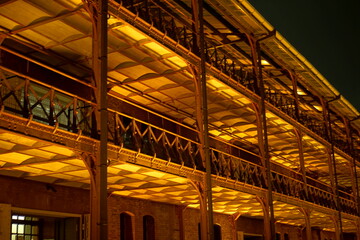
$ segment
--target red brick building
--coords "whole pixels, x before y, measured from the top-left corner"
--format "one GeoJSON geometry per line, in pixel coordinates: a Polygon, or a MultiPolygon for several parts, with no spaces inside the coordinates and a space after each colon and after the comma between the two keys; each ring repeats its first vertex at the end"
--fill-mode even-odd
{"type": "Polygon", "coordinates": [[[360,130],[359,112],[246,1],[216,0],[193,1],[177,0],[124,0],[120,1],[60,0],[13,0],[0,3],[0,180],[0,239],[65,240],[100,239],[119,240],[183,240],[212,239],[221,240],[290,239],[325,240],[360,239],[358,174],[359,170],[360,130]]]}

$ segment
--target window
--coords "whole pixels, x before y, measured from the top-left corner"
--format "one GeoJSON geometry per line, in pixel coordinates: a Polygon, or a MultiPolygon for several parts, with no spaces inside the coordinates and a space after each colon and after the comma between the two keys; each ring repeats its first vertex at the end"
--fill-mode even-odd
{"type": "Polygon", "coordinates": [[[39,234],[41,225],[38,217],[27,216],[21,215],[12,215],[11,236],[11,240],[39,240],[40,238],[39,234]]]}
{"type": "Polygon", "coordinates": [[[153,217],[149,215],[145,215],[144,217],[143,215],[143,240],[155,240],[155,222],[153,217]]]}
{"type": "MultiPolygon", "coordinates": [[[[213,226],[214,236],[214,240],[221,240],[221,226],[217,224],[214,224],[213,226]]],[[[198,232],[199,240],[201,239],[201,225],[199,222],[198,227],[198,232]]]]}
{"type": "Polygon", "coordinates": [[[133,233],[132,218],[130,214],[126,213],[121,213],[120,216],[120,240],[133,240],[133,233]]]}
{"type": "Polygon", "coordinates": [[[286,233],[284,235],[284,240],[290,240],[289,235],[290,234],[286,233]]]}
{"type": "Polygon", "coordinates": [[[275,239],[277,240],[281,240],[281,234],[280,233],[276,233],[275,235],[275,239]]]}
{"type": "Polygon", "coordinates": [[[221,226],[217,224],[214,224],[214,240],[221,240],[221,226]]]}
{"type": "Polygon", "coordinates": [[[34,215],[27,215],[20,213],[13,213],[12,215],[11,236],[10,240],[75,240],[79,240],[79,234],[80,218],[71,216],[66,217],[62,217],[34,215]]]}

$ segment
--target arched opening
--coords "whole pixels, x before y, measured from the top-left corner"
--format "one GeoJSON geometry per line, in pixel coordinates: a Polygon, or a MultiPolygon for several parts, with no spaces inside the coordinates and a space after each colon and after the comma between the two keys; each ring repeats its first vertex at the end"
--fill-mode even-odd
{"type": "Polygon", "coordinates": [[[129,214],[124,212],[120,214],[120,240],[133,240],[133,231],[132,220],[132,216],[129,214]]]}
{"type": "MultiPolygon", "coordinates": [[[[217,224],[214,224],[213,226],[214,236],[214,240],[219,240],[223,239],[221,237],[221,226],[217,224]]],[[[199,240],[201,240],[201,223],[199,223],[198,226],[198,232],[199,240]]]]}
{"type": "Polygon", "coordinates": [[[214,240],[219,240],[223,239],[221,237],[221,226],[217,224],[214,224],[214,240]]]}
{"type": "Polygon", "coordinates": [[[149,215],[145,215],[144,217],[143,215],[143,240],[155,240],[155,221],[153,217],[149,215]]]}
{"type": "Polygon", "coordinates": [[[289,235],[288,233],[284,233],[284,240],[290,240],[289,235]]]}

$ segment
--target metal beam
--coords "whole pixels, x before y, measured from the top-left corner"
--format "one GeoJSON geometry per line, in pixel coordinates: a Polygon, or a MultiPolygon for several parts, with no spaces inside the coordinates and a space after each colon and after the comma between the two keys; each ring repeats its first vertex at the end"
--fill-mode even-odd
{"type": "Polygon", "coordinates": [[[61,13],[61,14],[54,17],[47,18],[46,20],[41,21],[29,24],[29,25],[19,28],[15,30],[6,32],[2,32],[0,33],[0,37],[6,35],[4,36],[9,36],[31,29],[54,21],[59,20],[77,13],[79,11],[84,7],[82,6],[79,7],[69,12],[61,13]]]}

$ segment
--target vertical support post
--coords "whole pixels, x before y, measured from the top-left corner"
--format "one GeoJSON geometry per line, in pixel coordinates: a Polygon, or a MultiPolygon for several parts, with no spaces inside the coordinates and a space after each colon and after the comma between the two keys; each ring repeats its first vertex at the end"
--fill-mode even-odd
{"type": "Polygon", "coordinates": [[[199,0],[199,9],[200,31],[200,47],[201,69],[201,83],[202,97],[202,101],[204,128],[204,149],[206,172],[206,192],[207,202],[208,224],[208,240],[214,240],[213,216],[212,195],[211,172],[211,161],[210,157],[209,136],[208,111],[207,102],[206,77],[205,56],[205,44],[204,29],[203,6],[203,0],[199,0]]]}
{"type": "Polygon", "coordinates": [[[24,102],[23,109],[23,117],[28,119],[31,113],[30,109],[29,92],[29,87],[30,83],[29,79],[25,79],[24,91],[23,102],[24,102]]]}
{"type": "Polygon", "coordinates": [[[354,198],[357,204],[357,212],[359,215],[360,211],[359,191],[359,186],[357,177],[356,162],[354,151],[354,144],[353,140],[352,135],[351,121],[348,120],[344,118],[345,127],[346,131],[348,145],[349,147],[349,151],[353,161],[352,161],[351,165],[352,169],[352,179],[353,183],[352,185],[354,198]]]}
{"type": "Polygon", "coordinates": [[[329,137],[328,136],[331,146],[330,153],[330,157],[332,164],[332,166],[328,166],[333,168],[333,173],[335,184],[335,201],[336,207],[338,214],[337,221],[338,219],[339,226],[336,221],[335,224],[339,229],[339,240],[343,240],[342,222],[341,209],[340,201],[339,197],[338,184],[337,174],[336,167],[335,148],[334,145],[332,129],[330,112],[329,107],[329,103],[338,99],[338,97],[336,97],[332,100],[328,101],[323,104],[325,108],[324,112],[328,114],[323,115],[325,116],[325,121],[327,124],[328,131],[329,137]]]}
{"type": "Polygon", "coordinates": [[[97,173],[96,175],[99,189],[97,189],[99,198],[99,220],[98,218],[99,226],[99,235],[98,239],[104,240],[108,240],[107,209],[107,138],[107,124],[108,120],[107,105],[107,23],[108,5],[108,1],[104,0],[99,0],[99,21],[97,22],[98,26],[98,34],[99,38],[98,45],[99,50],[98,67],[95,71],[99,71],[97,82],[98,92],[100,103],[100,148],[97,157],[99,161],[99,165],[97,168],[97,173]]]}
{"type": "Polygon", "coordinates": [[[176,212],[178,217],[179,227],[179,240],[185,240],[184,231],[184,222],[183,218],[184,212],[186,208],[186,206],[182,206],[182,205],[180,206],[176,206],[176,212]]]}
{"type": "Polygon", "coordinates": [[[96,151],[96,157],[92,164],[90,164],[88,168],[93,177],[91,187],[91,240],[108,240],[107,217],[107,155],[107,124],[108,120],[107,105],[107,27],[108,1],[104,0],[98,0],[94,1],[90,0],[83,0],[85,8],[89,14],[91,18],[93,29],[93,72],[94,82],[96,86],[95,95],[95,99],[98,105],[98,110],[95,114],[97,132],[96,137],[99,137],[100,142],[96,151]]]}
{"type": "Polygon", "coordinates": [[[235,240],[237,240],[237,224],[236,224],[238,219],[241,215],[242,214],[238,212],[234,214],[230,216],[229,216],[232,227],[232,231],[233,235],[232,239],[235,240]]]}
{"type": "Polygon", "coordinates": [[[359,217],[355,223],[356,225],[356,240],[360,240],[360,218],[359,217]]]}
{"type": "Polygon", "coordinates": [[[271,168],[269,149],[268,143],[267,126],[266,116],[265,95],[264,82],[262,74],[261,54],[260,43],[259,42],[276,34],[275,30],[268,35],[258,40],[254,40],[252,36],[248,35],[247,36],[250,44],[252,56],[253,71],[255,75],[255,91],[261,96],[260,101],[254,108],[257,113],[258,131],[258,138],[262,161],[263,167],[265,167],[265,171],[267,182],[267,189],[268,187],[267,196],[267,204],[269,212],[269,221],[265,223],[269,223],[270,230],[269,234],[271,239],[275,239],[275,226],[274,213],[272,191],[271,168]],[[257,111],[257,106],[259,108],[257,111]]]}
{"type": "Polygon", "coordinates": [[[299,208],[299,210],[304,216],[305,222],[306,234],[306,238],[307,240],[311,240],[312,239],[311,224],[310,220],[311,210],[303,208],[299,208]]]}
{"type": "MultiPolygon", "coordinates": [[[[200,207],[201,219],[200,226],[201,240],[209,240],[208,228],[209,229],[210,228],[208,225],[208,215],[206,214],[207,212],[207,199],[204,190],[206,191],[206,188],[204,189],[203,183],[199,182],[194,182],[189,180],[189,182],[194,188],[197,192],[199,197],[200,207]]],[[[211,225],[211,229],[213,229],[213,228],[211,225]]]]}
{"type": "Polygon", "coordinates": [[[197,44],[199,48],[200,62],[200,70],[199,68],[201,87],[200,85],[201,97],[202,121],[200,124],[202,131],[201,135],[203,146],[203,154],[205,165],[206,170],[205,187],[205,195],[206,197],[205,206],[207,222],[207,239],[212,240],[214,239],[213,224],[213,210],[212,195],[211,164],[209,144],[208,121],[207,93],[206,82],[206,73],[205,50],[204,23],[203,20],[203,0],[193,0],[192,3],[195,12],[193,17],[196,23],[199,27],[197,44]]]}
{"type": "Polygon", "coordinates": [[[268,223],[270,223],[270,214],[268,202],[266,199],[256,196],[257,201],[259,202],[262,208],[264,216],[263,223],[264,221],[264,240],[273,240],[276,238],[274,237],[273,237],[271,232],[271,228],[274,227],[274,236],[275,234],[275,223],[274,226],[272,226],[268,223]]]}
{"type": "Polygon", "coordinates": [[[298,97],[297,86],[297,80],[293,73],[289,71],[290,76],[292,81],[292,86],[293,94],[295,101],[295,115],[297,120],[299,121],[300,119],[299,101],[298,97]]]}
{"type": "Polygon", "coordinates": [[[299,154],[300,166],[301,169],[300,169],[302,176],[305,187],[305,193],[308,200],[309,198],[307,186],[307,183],[306,172],[304,158],[303,149],[302,138],[302,134],[301,130],[295,129],[294,128],[295,134],[297,137],[297,142],[299,150],[299,154]]]}
{"type": "Polygon", "coordinates": [[[73,102],[72,106],[73,104],[72,121],[71,128],[72,132],[77,133],[79,129],[77,127],[77,113],[78,101],[76,97],[73,98],[73,102]]]}
{"type": "Polygon", "coordinates": [[[335,215],[330,217],[333,222],[335,231],[335,240],[341,240],[342,238],[342,234],[340,224],[341,221],[338,216],[339,215],[335,215]]]}
{"type": "Polygon", "coordinates": [[[55,93],[54,89],[50,89],[50,104],[49,109],[50,107],[49,118],[49,124],[50,126],[54,126],[56,124],[56,120],[55,105],[54,101],[55,93]]]}
{"type": "Polygon", "coordinates": [[[257,76],[260,94],[261,99],[260,102],[260,110],[262,121],[262,128],[260,129],[263,133],[264,155],[266,173],[268,184],[268,188],[267,195],[268,205],[270,213],[270,220],[269,218],[270,226],[270,233],[271,239],[276,239],[275,232],[275,225],[274,214],[273,201],[272,190],[271,171],[271,167],[269,149],[267,130],[266,108],[265,103],[265,97],[264,80],[262,74],[261,54],[260,47],[260,41],[272,36],[276,32],[270,33],[270,35],[256,41],[255,43],[254,56],[256,56],[255,62],[257,62],[258,71],[257,76]]]}

